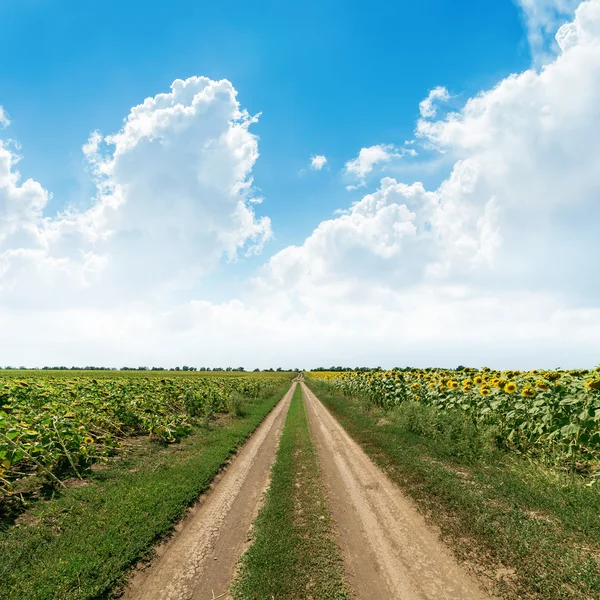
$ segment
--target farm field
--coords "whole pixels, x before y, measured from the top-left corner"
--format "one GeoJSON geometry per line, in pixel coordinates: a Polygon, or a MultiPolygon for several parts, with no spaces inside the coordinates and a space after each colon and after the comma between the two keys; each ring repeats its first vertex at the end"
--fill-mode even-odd
{"type": "Polygon", "coordinates": [[[272,374],[216,373],[128,372],[94,371],[74,373],[67,371],[0,371],[0,503],[5,503],[16,495],[21,498],[30,491],[25,488],[33,480],[26,475],[35,475],[35,482],[46,480],[61,486],[61,476],[81,478],[92,463],[119,454],[130,439],[144,435],[168,444],[180,441],[191,432],[194,425],[207,424],[217,415],[235,413],[242,398],[256,398],[271,395],[290,375],[272,374]]]}
{"type": "Polygon", "coordinates": [[[391,410],[403,404],[405,413],[407,404],[429,418],[423,419],[422,429],[435,437],[435,415],[444,412],[460,411],[468,417],[467,422],[480,432],[485,432],[499,448],[524,454],[588,475],[593,479],[600,476],[600,367],[595,370],[545,371],[493,371],[487,368],[481,370],[464,368],[456,371],[437,369],[413,369],[386,371],[312,373],[311,379],[326,382],[347,397],[361,398],[384,410],[391,410]]]}
{"type": "Polygon", "coordinates": [[[206,488],[228,459],[262,421],[288,388],[292,374],[209,374],[106,372],[11,372],[1,375],[4,465],[0,546],[1,598],[94,598],[107,594],[119,584],[128,570],[167,534],[206,488]],[[14,451],[17,445],[25,449],[22,455],[14,451]]]}
{"type": "Polygon", "coordinates": [[[598,371],[554,371],[502,374],[487,370],[459,372],[427,369],[423,370],[358,372],[310,372],[307,383],[336,419],[441,532],[441,537],[461,562],[468,564],[490,591],[503,598],[600,598],[600,490],[598,486],[598,371]],[[513,381],[517,390],[502,390],[497,383],[513,381]]]}
{"type": "Polygon", "coordinates": [[[598,371],[494,372],[490,370],[413,370],[286,373],[12,372],[0,376],[2,394],[3,524],[0,536],[2,598],[99,598],[123,594],[126,600],[177,598],[291,599],[434,598],[578,599],[600,597],[600,494],[598,484],[598,371]]]}

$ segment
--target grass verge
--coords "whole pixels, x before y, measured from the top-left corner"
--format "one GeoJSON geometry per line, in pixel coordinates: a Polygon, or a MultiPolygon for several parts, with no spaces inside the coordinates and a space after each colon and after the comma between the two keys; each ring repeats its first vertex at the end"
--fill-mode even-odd
{"type": "Polygon", "coordinates": [[[505,598],[547,600],[583,600],[600,598],[600,488],[587,486],[582,478],[552,471],[518,456],[507,455],[466,438],[471,430],[455,422],[458,417],[450,414],[441,427],[443,437],[428,437],[422,417],[414,406],[385,413],[376,409],[366,409],[364,402],[344,397],[324,385],[309,380],[309,386],[349,433],[371,457],[416,503],[429,520],[439,526],[444,541],[486,581],[493,592],[505,598]]]}
{"type": "Polygon", "coordinates": [[[253,525],[253,543],[242,558],[238,576],[232,588],[233,597],[237,600],[305,599],[340,600],[350,598],[344,578],[342,560],[332,532],[332,521],[322,483],[317,453],[312,440],[300,386],[297,385],[287,417],[264,505],[253,525]]]}
{"type": "Polygon", "coordinates": [[[131,566],[150,554],[155,544],[172,530],[174,525],[207,487],[226,461],[256,428],[282,396],[282,391],[267,398],[246,401],[242,416],[225,418],[220,424],[209,429],[198,429],[181,443],[167,447],[141,440],[128,457],[115,460],[105,469],[95,470],[89,480],[63,491],[53,499],[39,502],[12,527],[0,533],[0,599],[32,600],[108,598],[121,583],[131,566]]]}

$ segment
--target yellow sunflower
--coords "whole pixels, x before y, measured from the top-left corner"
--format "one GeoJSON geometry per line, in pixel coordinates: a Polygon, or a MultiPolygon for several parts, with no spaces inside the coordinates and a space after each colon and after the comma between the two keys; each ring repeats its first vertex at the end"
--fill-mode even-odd
{"type": "Polygon", "coordinates": [[[510,382],[506,384],[504,388],[504,391],[510,394],[513,394],[517,389],[517,387],[515,383],[514,382],[510,382]]]}
{"type": "Polygon", "coordinates": [[[490,388],[486,386],[482,386],[479,390],[480,392],[483,396],[487,396],[491,393],[491,389],[490,388]]]}

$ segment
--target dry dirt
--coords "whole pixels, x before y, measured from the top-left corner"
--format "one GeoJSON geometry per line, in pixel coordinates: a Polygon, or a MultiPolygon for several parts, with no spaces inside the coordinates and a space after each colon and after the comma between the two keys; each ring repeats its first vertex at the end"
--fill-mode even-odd
{"type": "Polygon", "coordinates": [[[344,560],[349,583],[357,600],[388,599],[411,600],[481,600],[492,598],[481,590],[476,580],[461,567],[414,506],[349,436],[311,391],[302,383],[311,428],[317,449],[344,560]]]}
{"type": "MultiPolygon", "coordinates": [[[[350,437],[309,389],[301,382],[312,433],[318,453],[349,583],[357,600],[490,600],[473,577],[462,568],[415,507],[350,437]]],[[[248,534],[266,488],[295,383],[289,391],[179,526],[174,536],[158,550],[158,556],[148,567],[135,573],[124,594],[125,600],[200,600],[229,599],[228,588],[234,576],[237,563],[247,544],[248,534]]]]}
{"type": "Polygon", "coordinates": [[[189,514],[179,525],[174,536],[157,551],[157,558],[145,569],[137,571],[130,581],[123,596],[124,600],[209,600],[228,597],[227,590],[234,575],[237,562],[245,549],[248,533],[267,485],[271,468],[275,458],[278,443],[295,387],[294,383],[289,391],[273,410],[189,514]]]}

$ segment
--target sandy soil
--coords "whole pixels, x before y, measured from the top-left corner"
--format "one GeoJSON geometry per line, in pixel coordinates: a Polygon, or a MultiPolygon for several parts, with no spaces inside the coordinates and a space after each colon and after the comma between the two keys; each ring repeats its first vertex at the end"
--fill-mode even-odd
{"type": "Polygon", "coordinates": [[[275,458],[277,446],[296,383],[273,410],[185,519],[180,523],[174,536],[157,551],[157,557],[147,568],[137,571],[130,581],[123,597],[127,600],[209,600],[228,597],[227,590],[234,575],[237,562],[245,549],[250,528],[267,485],[271,468],[275,458]]]}
{"type": "Polygon", "coordinates": [[[311,429],[317,448],[350,584],[357,599],[446,600],[482,600],[490,597],[483,592],[474,578],[460,567],[452,555],[415,507],[350,437],[309,389],[302,383],[311,429]]]}

